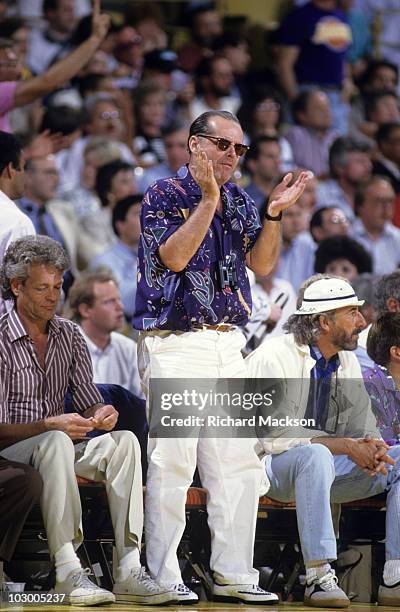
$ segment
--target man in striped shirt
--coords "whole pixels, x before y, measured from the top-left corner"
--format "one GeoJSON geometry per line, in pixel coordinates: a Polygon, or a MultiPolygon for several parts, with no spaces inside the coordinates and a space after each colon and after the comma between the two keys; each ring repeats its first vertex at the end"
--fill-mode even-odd
{"type": "Polygon", "coordinates": [[[173,593],[156,585],[140,566],[139,549],[141,543],[143,518],[140,450],[137,438],[129,431],[113,431],[118,415],[113,406],[106,405],[93,382],[91,361],[86,344],[76,324],[55,315],[61,291],[63,274],[70,262],[60,244],[45,236],[27,236],[10,244],[0,269],[0,286],[3,298],[14,300],[14,308],[0,319],[0,375],[5,398],[0,407],[0,455],[7,459],[31,465],[38,470],[43,480],[41,504],[50,553],[55,560],[56,580],[55,592],[66,594],[66,602],[77,605],[93,605],[117,601],[153,605],[173,602],[173,593]],[[90,581],[74,550],[82,542],[81,509],[76,475],[105,483],[114,531],[118,566],[113,594],[100,588],[90,581]],[[68,386],[72,391],[75,408],[79,413],[63,414],[63,402],[68,386]],[[111,432],[91,439],[86,439],[86,434],[95,429],[111,432]]]}

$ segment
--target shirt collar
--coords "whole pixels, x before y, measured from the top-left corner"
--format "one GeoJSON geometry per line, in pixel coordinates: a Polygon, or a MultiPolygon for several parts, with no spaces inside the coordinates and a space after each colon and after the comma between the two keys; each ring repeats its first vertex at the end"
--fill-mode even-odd
{"type": "MultiPolygon", "coordinates": [[[[15,307],[11,311],[8,318],[8,335],[11,342],[18,340],[24,337],[28,337],[28,334],[19,316],[15,307]]],[[[49,334],[59,334],[61,330],[60,322],[58,317],[55,317],[49,321],[49,334]]]]}
{"type": "MultiPolygon", "coordinates": [[[[196,196],[201,197],[202,193],[200,188],[194,179],[189,169],[189,165],[187,164],[179,169],[175,177],[166,180],[174,180],[179,179],[183,189],[185,190],[188,196],[196,196]]],[[[221,186],[222,191],[229,194],[229,182],[221,186]]]]}
{"type": "Polygon", "coordinates": [[[310,345],[310,355],[314,358],[316,362],[316,366],[326,370],[329,367],[332,371],[336,371],[339,366],[339,358],[338,354],[333,355],[329,360],[325,359],[317,345],[310,345]]]}

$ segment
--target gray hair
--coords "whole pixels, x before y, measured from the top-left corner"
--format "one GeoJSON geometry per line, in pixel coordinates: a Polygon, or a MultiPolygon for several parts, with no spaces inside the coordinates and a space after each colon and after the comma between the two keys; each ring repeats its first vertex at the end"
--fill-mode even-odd
{"type": "MultiPolygon", "coordinates": [[[[371,273],[365,273],[358,275],[355,279],[351,281],[352,286],[359,300],[364,300],[365,303],[361,309],[370,305],[374,305],[375,300],[376,286],[379,277],[371,273]]],[[[399,277],[399,284],[400,282],[400,275],[399,277]]],[[[399,295],[400,293],[400,286],[399,288],[399,295]]]]}
{"type": "Polygon", "coordinates": [[[56,241],[46,236],[40,235],[31,235],[16,240],[10,244],[6,252],[0,268],[0,288],[1,294],[4,300],[12,299],[16,300],[11,288],[11,280],[17,279],[24,283],[29,277],[32,264],[41,264],[46,266],[53,267],[63,273],[70,267],[70,263],[68,255],[61,245],[56,241]]]}
{"type": "Polygon", "coordinates": [[[88,114],[91,117],[98,103],[103,102],[110,102],[114,104],[118,109],[118,104],[114,95],[110,92],[100,91],[87,96],[85,100],[84,105],[85,110],[88,114]]]}
{"type": "MultiPolygon", "coordinates": [[[[330,311],[306,315],[302,315],[292,314],[288,319],[283,328],[286,333],[293,333],[296,343],[302,345],[307,345],[314,344],[318,341],[321,332],[320,323],[320,316],[324,315],[334,319],[335,314],[334,310],[330,311]]],[[[337,278],[342,278],[326,274],[314,274],[301,284],[299,291],[295,308],[299,309],[302,304],[305,290],[312,284],[317,281],[324,279],[337,278]]]]}
{"type": "Polygon", "coordinates": [[[375,286],[374,305],[381,315],[387,311],[387,300],[390,298],[394,298],[400,302],[400,269],[390,274],[384,275],[377,281],[375,286]]]}

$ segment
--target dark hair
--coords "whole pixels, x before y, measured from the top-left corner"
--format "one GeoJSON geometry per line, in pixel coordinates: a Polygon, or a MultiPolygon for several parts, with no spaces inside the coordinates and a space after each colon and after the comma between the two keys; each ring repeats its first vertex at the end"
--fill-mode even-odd
{"type": "Polygon", "coordinates": [[[398,67],[394,64],[386,60],[370,60],[363,74],[360,84],[361,90],[374,78],[375,74],[380,68],[385,67],[391,69],[396,75],[397,80],[399,72],[398,67]]]}
{"type": "Polygon", "coordinates": [[[333,236],[323,240],[319,245],[316,251],[314,268],[316,273],[324,273],[327,267],[332,261],[343,258],[348,260],[356,267],[359,274],[367,272],[372,272],[372,259],[370,255],[361,244],[347,236],[333,236]]]}
{"type": "Polygon", "coordinates": [[[133,170],[133,166],[126,162],[118,159],[105,164],[98,169],[96,177],[95,189],[103,206],[108,206],[108,195],[110,191],[113,177],[119,172],[124,171],[133,170]]]}
{"type": "Polygon", "coordinates": [[[243,129],[248,135],[252,136],[254,132],[254,115],[259,105],[267,99],[273,100],[279,107],[279,111],[277,125],[277,130],[286,121],[285,112],[285,105],[280,93],[273,88],[264,84],[262,85],[258,85],[252,88],[251,95],[246,96],[239,109],[237,115],[243,129]]]}
{"type": "Polygon", "coordinates": [[[306,112],[309,101],[312,96],[316,93],[320,93],[322,91],[317,88],[312,88],[301,92],[294,100],[292,104],[292,113],[297,122],[297,120],[299,113],[306,112]]]}
{"type": "Polygon", "coordinates": [[[365,109],[366,119],[369,120],[371,113],[375,111],[381,99],[387,97],[393,97],[398,103],[398,97],[396,93],[390,90],[384,90],[369,94],[365,101],[365,109]]]}
{"type": "Polygon", "coordinates": [[[81,322],[81,318],[79,310],[80,304],[85,304],[91,308],[94,304],[95,300],[94,291],[94,287],[95,283],[100,283],[113,282],[118,287],[118,283],[110,269],[104,266],[100,266],[92,270],[86,270],[75,280],[71,288],[68,296],[69,314],[71,319],[79,323],[81,322]]]}
{"type": "Polygon", "coordinates": [[[215,117],[220,117],[229,121],[236,122],[239,126],[240,124],[238,119],[235,115],[228,111],[218,110],[210,110],[212,111],[207,111],[198,116],[191,124],[189,130],[189,137],[203,133],[208,134],[212,134],[209,125],[209,120],[215,117]]]}
{"type": "Polygon", "coordinates": [[[212,48],[214,52],[218,52],[227,47],[237,47],[244,43],[248,42],[245,36],[238,33],[232,32],[224,32],[223,34],[213,41],[212,48]]]}
{"type": "Polygon", "coordinates": [[[128,213],[131,207],[135,205],[140,205],[143,198],[143,194],[133,194],[135,195],[130,195],[117,201],[113,209],[112,214],[112,226],[115,234],[119,237],[119,233],[117,229],[117,223],[121,221],[125,221],[128,213]]]}
{"type": "Polygon", "coordinates": [[[188,129],[188,125],[180,121],[174,120],[170,122],[166,125],[167,126],[162,127],[161,132],[163,138],[182,130],[188,129]]]}
{"type": "Polygon", "coordinates": [[[86,121],[86,113],[78,109],[65,105],[58,106],[49,106],[44,113],[39,131],[49,130],[52,133],[61,133],[65,135],[71,134],[82,127],[86,121]]]}
{"type": "Polygon", "coordinates": [[[367,190],[373,184],[378,180],[382,180],[388,183],[392,188],[392,184],[390,180],[387,176],[377,174],[373,174],[371,177],[360,185],[358,187],[356,190],[354,200],[354,211],[357,216],[359,211],[362,206],[364,202],[367,190]]]}
{"type": "Polygon", "coordinates": [[[266,136],[260,136],[251,141],[250,148],[246,154],[245,161],[245,165],[248,160],[252,159],[257,160],[261,152],[261,148],[262,144],[267,143],[275,143],[279,145],[279,138],[276,136],[270,136],[264,135],[266,136]]]}
{"type": "Polygon", "coordinates": [[[318,209],[314,212],[311,218],[309,226],[310,231],[312,234],[312,230],[317,227],[322,227],[323,219],[323,213],[326,211],[331,210],[338,207],[334,206],[326,206],[318,209]]]}
{"type": "Polygon", "coordinates": [[[43,0],[42,7],[42,15],[46,15],[47,12],[52,11],[56,11],[58,7],[58,0],[43,0]]]}
{"type": "Polygon", "coordinates": [[[380,125],[376,134],[375,139],[379,147],[383,142],[388,141],[391,137],[393,131],[400,128],[400,123],[392,122],[388,122],[380,125]]]}
{"type": "Polygon", "coordinates": [[[347,136],[341,136],[334,140],[329,150],[329,163],[330,173],[332,177],[337,178],[337,174],[335,171],[335,165],[344,166],[347,162],[347,157],[349,153],[356,152],[368,153],[372,148],[368,145],[354,139],[354,138],[347,136]]]}
{"type": "Polygon", "coordinates": [[[22,145],[19,137],[7,132],[0,131],[0,174],[2,174],[10,162],[15,170],[20,170],[21,168],[20,163],[21,159],[22,145]]]}
{"type": "Polygon", "coordinates": [[[9,17],[0,23],[0,37],[11,39],[14,33],[20,29],[28,27],[26,23],[23,18],[17,17],[9,17]]]}
{"type": "Polygon", "coordinates": [[[393,346],[400,346],[400,313],[396,312],[386,312],[377,319],[372,325],[368,334],[367,345],[367,352],[370,358],[376,363],[382,366],[387,366],[390,361],[390,348],[393,346]]]}
{"type": "Polygon", "coordinates": [[[101,81],[108,77],[108,75],[96,73],[91,73],[84,76],[75,79],[76,84],[78,88],[80,94],[84,99],[88,93],[93,93],[99,91],[99,85],[101,81]]]}

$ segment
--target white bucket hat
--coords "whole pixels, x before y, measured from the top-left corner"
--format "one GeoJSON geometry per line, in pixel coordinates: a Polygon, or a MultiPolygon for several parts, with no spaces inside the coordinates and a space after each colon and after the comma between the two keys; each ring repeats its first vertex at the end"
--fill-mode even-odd
{"type": "Polygon", "coordinates": [[[317,280],[306,288],[301,306],[294,314],[303,315],[316,314],[348,306],[362,306],[365,300],[358,300],[353,288],[347,281],[335,278],[317,280]]]}

